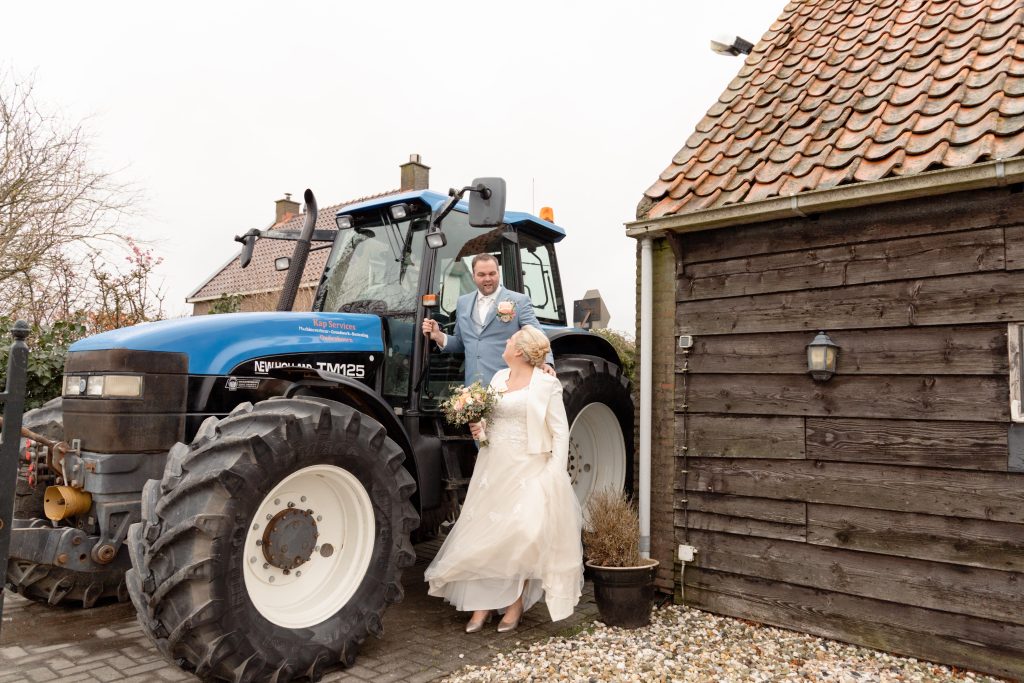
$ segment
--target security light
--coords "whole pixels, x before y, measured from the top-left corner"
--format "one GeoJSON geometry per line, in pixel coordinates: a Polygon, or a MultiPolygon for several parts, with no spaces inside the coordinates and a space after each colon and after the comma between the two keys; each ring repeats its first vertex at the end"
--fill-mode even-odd
{"type": "Polygon", "coordinates": [[[719,36],[709,42],[711,50],[718,54],[728,56],[735,56],[741,54],[750,54],[754,46],[748,41],[738,36],[724,36],[719,36]]]}

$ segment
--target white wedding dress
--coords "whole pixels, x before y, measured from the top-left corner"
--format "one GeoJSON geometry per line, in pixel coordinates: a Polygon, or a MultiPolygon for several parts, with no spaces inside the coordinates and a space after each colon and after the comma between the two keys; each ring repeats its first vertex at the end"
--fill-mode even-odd
{"type": "Polygon", "coordinates": [[[570,616],[581,595],[583,580],[580,508],[565,468],[556,466],[550,453],[527,454],[526,406],[530,387],[503,394],[485,428],[489,445],[481,447],[461,514],[425,575],[430,595],[443,598],[462,611],[505,608],[523,594],[524,611],[543,598],[553,622],[570,616]]]}

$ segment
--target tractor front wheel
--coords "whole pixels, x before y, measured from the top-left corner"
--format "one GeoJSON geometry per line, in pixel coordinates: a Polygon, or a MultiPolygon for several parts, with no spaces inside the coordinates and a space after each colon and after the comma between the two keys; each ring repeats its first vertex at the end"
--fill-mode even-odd
{"type": "Polygon", "coordinates": [[[402,463],[405,456],[380,424],[351,407],[306,396],[300,399],[276,399],[239,407],[223,420],[207,419],[191,445],[178,444],[171,450],[162,481],[149,481],[143,492],[141,523],[133,525],[128,536],[133,568],[127,573],[128,588],[144,629],[166,656],[202,678],[253,681],[320,677],[323,669],[339,661],[350,666],[367,634],[381,634],[384,607],[402,599],[401,572],[416,559],[408,537],[419,521],[409,501],[416,485],[402,463]]]}

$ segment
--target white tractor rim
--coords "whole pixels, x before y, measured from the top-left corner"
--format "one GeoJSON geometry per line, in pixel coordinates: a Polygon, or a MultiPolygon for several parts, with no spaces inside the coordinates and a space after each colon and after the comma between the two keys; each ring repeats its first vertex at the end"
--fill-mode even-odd
{"type": "Polygon", "coordinates": [[[607,405],[600,403],[592,403],[585,406],[574,419],[570,429],[570,443],[568,468],[573,487],[581,506],[585,506],[590,496],[597,491],[609,488],[620,492],[625,485],[626,467],[626,448],[623,434],[617,417],[607,405]]]}
{"type": "Polygon", "coordinates": [[[349,601],[361,583],[370,564],[375,539],[375,517],[368,493],[356,477],[345,469],[329,465],[316,465],[296,471],[278,483],[259,505],[246,533],[243,578],[250,600],[262,616],[278,626],[294,629],[312,626],[328,619],[349,601]],[[316,545],[308,561],[290,570],[282,569],[268,562],[262,547],[266,524],[288,508],[311,511],[308,519],[315,520],[316,545]]]}

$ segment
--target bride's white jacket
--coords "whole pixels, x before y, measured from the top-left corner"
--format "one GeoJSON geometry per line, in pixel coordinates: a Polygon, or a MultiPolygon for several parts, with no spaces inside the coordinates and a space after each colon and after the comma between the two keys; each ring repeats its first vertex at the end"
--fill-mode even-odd
{"type": "MultiPolygon", "coordinates": [[[[569,427],[563,402],[561,382],[556,377],[546,374],[541,370],[535,367],[528,390],[527,413],[527,452],[532,453],[552,453],[552,466],[563,470],[567,467],[569,443],[569,427]]],[[[507,389],[507,382],[510,370],[506,368],[497,372],[491,382],[491,386],[501,393],[507,389]]]]}

